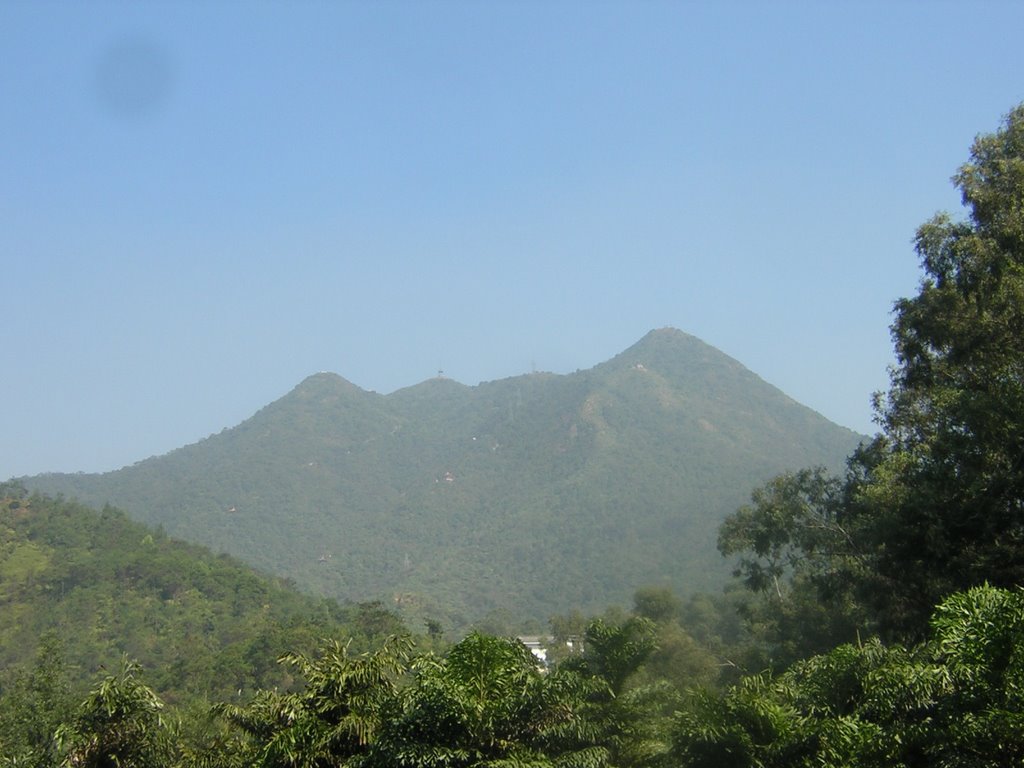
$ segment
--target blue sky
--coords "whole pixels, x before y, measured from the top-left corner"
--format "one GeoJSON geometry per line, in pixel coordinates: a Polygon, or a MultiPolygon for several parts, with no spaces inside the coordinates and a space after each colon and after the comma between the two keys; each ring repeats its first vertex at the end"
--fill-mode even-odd
{"type": "Polygon", "coordinates": [[[160,454],[237,424],[317,370],[335,371],[363,388],[387,393],[444,372],[467,385],[541,369],[562,373],[590,367],[625,349],[652,328],[673,325],[714,345],[793,397],[846,427],[872,432],[870,395],[886,386],[892,302],[915,291],[919,273],[911,242],[916,227],[939,210],[960,211],[950,179],[978,133],[994,131],[1010,108],[1024,99],[1024,3],[492,2],[9,2],[0,4],[0,265],[3,271],[0,478],[46,471],[105,471],[160,454]]]}

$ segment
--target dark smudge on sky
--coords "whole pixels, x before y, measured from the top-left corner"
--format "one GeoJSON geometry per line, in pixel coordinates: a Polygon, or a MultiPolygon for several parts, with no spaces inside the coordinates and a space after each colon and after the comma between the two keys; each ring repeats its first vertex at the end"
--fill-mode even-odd
{"type": "Polygon", "coordinates": [[[135,119],[151,117],[160,111],[170,95],[173,77],[171,58],[163,46],[141,36],[126,36],[114,41],[101,51],[97,59],[95,77],[96,96],[101,109],[112,117],[122,119],[135,119]]]}

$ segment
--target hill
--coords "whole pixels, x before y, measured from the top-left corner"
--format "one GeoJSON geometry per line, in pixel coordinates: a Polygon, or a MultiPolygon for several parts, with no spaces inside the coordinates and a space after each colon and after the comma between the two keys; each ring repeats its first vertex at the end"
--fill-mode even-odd
{"type": "Polygon", "coordinates": [[[569,611],[594,612],[626,599],[639,584],[667,584],[684,593],[717,586],[727,570],[714,547],[717,525],[763,481],[781,471],[817,464],[838,467],[861,438],[803,407],[719,351],[680,331],[660,328],[606,363],[568,375],[536,373],[469,387],[441,377],[386,395],[364,391],[334,373],[315,374],[238,426],[189,446],[103,475],[43,475],[24,480],[30,487],[125,509],[132,517],[286,577],[313,593],[355,600],[383,598],[411,617],[431,616],[452,627],[485,620],[501,626],[569,611]]]}
{"type": "MultiPolygon", "coordinates": [[[[56,642],[68,673],[69,682],[80,687],[93,681],[98,669],[116,669],[123,653],[140,661],[147,670],[147,680],[171,703],[212,696],[227,699],[261,688],[288,685],[287,674],[275,660],[285,649],[313,649],[323,636],[353,637],[357,646],[367,647],[386,623],[395,628],[398,621],[383,614],[378,605],[346,605],[305,595],[280,579],[264,576],[227,555],[215,555],[205,548],[170,539],[166,534],[132,521],[116,509],[93,510],[73,502],[28,494],[15,482],[0,484],[0,627],[0,670],[25,669],[46,645],[56,642]]],[[[8,680],[0,675],[0,692],[8,680]]]]}

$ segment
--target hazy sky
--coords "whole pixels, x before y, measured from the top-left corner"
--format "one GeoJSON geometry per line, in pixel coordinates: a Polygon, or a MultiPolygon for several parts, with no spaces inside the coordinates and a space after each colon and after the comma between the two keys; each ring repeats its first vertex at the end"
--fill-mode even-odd
{"type": "Polygon", "coordinates": [[[0,2],[0,344],[0,479],[29,472],[110,470],[195,441],[245,419],[316,371],[333,370],[363,388],[387,393],[444,372],[467,385],[541,369],[562,373],[590,367],[624,350],[652,328],[673,325],[714,345],[793,397],[846,427],[872,432],[870,394],[887,386],[892,302],[916,289],[919,273],[911,243],[915,228],[938,210],[961,211],[950,180],[976,134],[995,130],[1011,107],[1024,99],[1024,3],[848,2],[296,2],[56,3],[0,2]]]}

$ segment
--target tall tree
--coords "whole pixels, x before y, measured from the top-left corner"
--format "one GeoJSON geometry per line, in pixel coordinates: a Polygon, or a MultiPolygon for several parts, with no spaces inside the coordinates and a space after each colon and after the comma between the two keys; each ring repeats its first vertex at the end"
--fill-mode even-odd
{"type": "Polygon", "coordinates": [[[1011,111],[999,131],[976,138],[968,161],[952,179],[961,192],[967,215],[962,221],[941,213],[917,230],[916,247],[924,273],[917,296],[897,301],[892,329],[896,358],[888,393],[875,399],[881,435],[850,458],[848,476],[835,481],[807,472],[773,481],[755,494],[753,506],[739,511],[724,524],[720,545],[726,554],[747,553],[738,566],[748,585],[784,603],[788,589],[802,581],[847,617],[860,615],[842,603],[855,593],[872,620],[863,624],[890,637],[918,639],[924,635],[931,610],[945,595],[986,582],[1003,587],[1024,583],[1024,104],[1011,111]]]}
{"type": "Polygon", "coordinates": [[[141,669],[137,663],[124,658],[119,672],[108,676],[92,691],[69,722],[60,726],[56,733],[56,740],[63,755],[62,768],[107,768],[113,766],[144,766],[151,768],[171,765],[174,754],[171,731],[162,716],[163,704],[153,691],[141,682],[141,669]]]}
{"type": "Polygon", "coordinates": [[[1001,130],[975,139],[969,160],[954,177],[969,217],[959,222],[942,213],[918,229],[915,246],[925,273],[917,296],[898,301],[892,331],[897,359],[888,395],[877,403],[884,434],[884,452],[863,495],[872,517],[868,543],[875,555],[870,595],[884,626],[903,633],[922,629],[933,606],[946,594],[985,582],[1006,586],[1024,583],[1024,103],[1009,113],[1001,130]]]}
{"type": "Polygon", "coordinates": [[[557,671],[546,673],[539,668],[537,658],[517,640],[490,636],[473,632],[454,647],[443,660],[424,656],[415,665],[416,679],[386,718],[386,724],[370,755],[368,766],[478,768],[519,765],[600,768],[607,761],[607,750],[598,745],[595,732],[585,716],[585,698],[594,687],[578,675],[557,671]]]}
{"type": "Polygon", "coordinates": [[[60,724],[71,719],[73,708],[63,643],[55,633],[46,633],[41,638],[35,661],[28,671],[9,670],[0,680],[0,766],[15,765],[27,768],[46,768],[56,763],[56,746],[54,735],[60,724]]]}
{"type": "MultiPolygon", "coordinates": [[[[724,556],[738,556],[734,573],[756,597],[742,604],[741,611],[757,639],[767,655],[760,662],[779,669],[799,658],[821,652],[854,638],[866,619],[851,595],[854,580],[863,570],[863,555],[857,537],[857,521],[850,519],[852,489],[859,485],[858,475],[852,470],[845,479],[829,475],[822,467],[780,475],[754,491],[750,504],[739,509],[720,526],[718,546],[724,556]]],[[[851,466],[859,463],[862,451],[851,460],[851,466]]]]}
{"type": "Polygon", "coordinates": [[[876,639],[860,644],[847,644],[797,663],[776,678],[766,674],[747,677],[722,695],[699,692],[677,718],[675,749],[676,765],[775,768],[806,766],[879,768],[920,766],[1019,767],[1024,759],[1024,718],[1022,714],[1021,669],[1024,656],[1024,593],[984,586],[950,596],[934,611],[929,642],[910,648],[886,646],[876,639]]]}
{"type": "Polygon", "coordinates": [[[305,689],[295,693],[262,690],[247,706],[219,705],[214,709],[245,734],[241,745],[236,745],[233,750],[242,755],[245,764],[267,768],[295,768],[301,766],[341,766],[365,756],[381,725],[381,711],[396,694],[395,679],[405,671],[411,649],[409,638],[390,636],[375,651],[353,656],[348,653],[348,647],[334,640],[325,641],[318,655],[286,654],[280,661],[296,668],[306,680],[305,689]]]}

